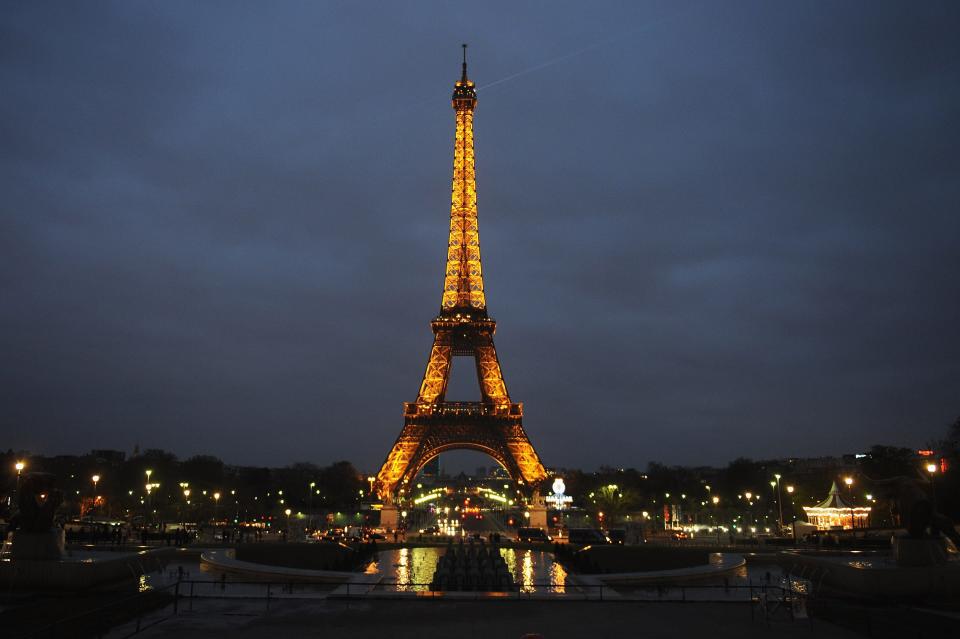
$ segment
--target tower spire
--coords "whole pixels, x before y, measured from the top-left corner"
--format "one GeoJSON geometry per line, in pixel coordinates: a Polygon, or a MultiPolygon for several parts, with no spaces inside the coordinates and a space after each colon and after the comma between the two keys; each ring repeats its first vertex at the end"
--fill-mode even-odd
{"type": "Polygon", "coordinates": [[[441,315],[454,315],[458,313],[486,316],[486,306],[482,276],[479,242],[473,134],[473,114],[477,101],[475,83],[467,78],[466,57],[466,44],[463,44],[462,78],[455,83],[451,103],[456,113],[456,123],[448,252],[441,308],[441,315]]]}

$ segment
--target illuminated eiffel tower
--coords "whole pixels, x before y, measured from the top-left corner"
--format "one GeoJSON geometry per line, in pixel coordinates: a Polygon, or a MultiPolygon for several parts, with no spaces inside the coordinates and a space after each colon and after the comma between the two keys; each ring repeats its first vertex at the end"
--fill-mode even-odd
{"type": "MultiPolygon", "coordinates": [[[[425,464],[445,450],[470,449],[485,453],[497,461],[516,482],[534,494],[547,474],[522,426],[522,404],[511,402],[502,374],[493,340],[497,323],[487,313],[482,275],[478,229],[473,130],[473,116],[477,101],[475,84],[467,77],[466,48],[465,44],[461,79],[455,84],[452,99],[456,122],[450,226],[446,268],[440,313],[431,323],[434,340],[417,399],[404,404],[404,427],[377,476],[375,490],[388,506],[411,495],[408,486],[425,464]],[[445,398],[453,356],[472,356],[475,361],[481,393],[480,402],[448,402],[445,398]]],[[[385,509],[382,523],[390,526],[389,518],[385,509]]]]}

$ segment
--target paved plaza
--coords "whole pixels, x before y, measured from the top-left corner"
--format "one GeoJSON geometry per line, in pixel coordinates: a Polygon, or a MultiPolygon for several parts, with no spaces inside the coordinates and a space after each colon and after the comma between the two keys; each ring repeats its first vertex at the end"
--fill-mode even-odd
{"type": "MultiPolygon", "coordinates": [[[[631,602],[540,601],[449,602],[425,601],[297,601],[277,602],[266,612],[262,601],[211,600],[198,603],[193,609],[168,618],[138,635],[147,639],[186,639],[225,636],[240,639],[260,639],[339,636],[360,639],[371,637],[396,639],[453,638],[473,639],[490,638],[519,639],[529,632],[542,635],[544,639],[708,636],[712,639],[742,639],[746,637],[817,637],[821,639],[856,637],[853,633],[823,621],[777,619],[768,622],[759,616],[752,620],[749,606],[742,604],[646,604],[631,602]]],[[[123,637],[132,630],[129,625],[114,629],[109,637],[123,637]]]]}

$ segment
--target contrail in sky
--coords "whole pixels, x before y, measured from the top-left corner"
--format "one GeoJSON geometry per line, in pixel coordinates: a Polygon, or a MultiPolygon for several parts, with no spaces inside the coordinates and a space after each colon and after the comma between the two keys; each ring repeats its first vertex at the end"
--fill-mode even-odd
{"type": "Polygon", "coordinates": [[[676,13],[657,20],[653,20],[621,34],[604,39],[552,59],[527,69],[520,71],[478,87],[476,90],[480,91],[515,79],[530,74],[591,51],[624,39],[640,32],[645,31],[681,17],[701,6],[705,3],[695,3],[676,13]]]}
{"type": "MultiPolygon", "coordinates": [[[[707,2],[691,3],[691,5],[671,15],[658,19],[652,20],[619,34],[598,41],[529,68],[509,75],[477,87],[478,92],[541,70],[592,51],[625,39],[639,33],[678,19],[703,6],[707,2]]],[[[404,114],[436,101],[436,94],[430,97],[380,114],[374,117],[374,121],[380,121],[391,120],[404,114]]]]}

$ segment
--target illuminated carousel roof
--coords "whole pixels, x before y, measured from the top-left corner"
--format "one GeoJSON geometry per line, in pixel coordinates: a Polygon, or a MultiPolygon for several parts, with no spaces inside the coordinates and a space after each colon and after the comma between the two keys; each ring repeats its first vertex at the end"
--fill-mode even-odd
{"type": "Polygon", "coordinates": [[[848,509],[852,507],[841,498],[838,487],[835,481],[834,481],[827,497],[825,500],[815,505],[814,508],[827,508],[848,509]]]}
{"type": "Polygon", "coordinates": [[[854,506],[848,503],[841,498],[839,490],[835,481],[834,481],[826,499],[812,507],[803,507],[804,511],[811,515],[824,515],[832,511],[854,512],[863,513],[868,513],[872,509],[868,506],[854,506]]]}

